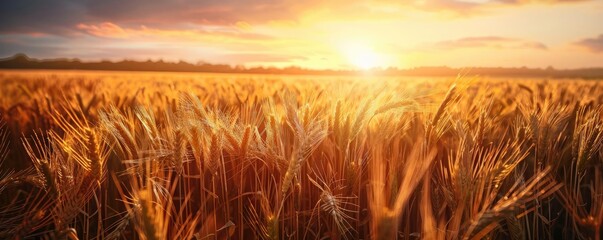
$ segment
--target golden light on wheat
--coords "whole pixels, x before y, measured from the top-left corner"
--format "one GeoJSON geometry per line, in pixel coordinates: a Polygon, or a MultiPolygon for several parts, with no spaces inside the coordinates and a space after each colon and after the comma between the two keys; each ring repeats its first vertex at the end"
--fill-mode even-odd
{"type": "Polygon", "coordinates": [[[85,73],[78,74],[9,72],[1,75],[0,180],[0,239],[42,238],[65,239],[465,239],[535,239],[565,237],[570,238],[600,239],[603,220],[603,151],[602,119],[603,85],[598,81],[514,79],[427,79],[383,78],[376,81],[365,81],[348,78],[316,79],[252,75],[147,73],[143,74],[85,73]]]}

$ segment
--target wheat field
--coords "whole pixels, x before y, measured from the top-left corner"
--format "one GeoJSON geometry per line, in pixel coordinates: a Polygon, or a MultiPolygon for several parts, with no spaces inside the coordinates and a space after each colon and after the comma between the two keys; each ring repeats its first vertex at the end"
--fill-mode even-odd
{"type": "Polygon", "coordinates": [[[0,74],[0,136],[0,239],[415,239],[600,239],[603,219],[603,84],[595,80],[561,79],[496,79],[466,75],[455,78],[435,78],[302,76],[52,71],[5,71],[0,74]]]}

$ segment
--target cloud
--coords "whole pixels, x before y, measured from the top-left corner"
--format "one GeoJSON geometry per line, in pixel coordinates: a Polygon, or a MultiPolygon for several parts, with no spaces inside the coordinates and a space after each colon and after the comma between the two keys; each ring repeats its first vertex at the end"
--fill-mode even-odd
{"type": "Polygon", "coordinates": [[[503,37],[497,36],[483,36],[479,37],[469,37],[435,43],[432,47],[439,49],[450,49],[473,48],[482,48],[505,49],[531,49],[544,50],[548,49],[546,45],[540,42],[524,40],[520,39],[503,37]]]}
{"type": "Polygon", "coordinates": [[[86,24],[82,24],[84,23],[77,24],[77,28],[86,32],[94,36],[100,37],[117,38],[126,38],[130,36],[130,35],[126,30],[119,26],[113,23],[109,22],[104,22],[98,25],[86,24]]]}
{"type": "Polygon", "coordinates": [[[565,4],[594,1],[595,0],[412,0],[412,8],[428,12],[436,12],[445,13],[450,16],[457,17],[468,17],[493,13],[500,8],[519,7],[530,5],[550,5],[565,4]]]}
{"type": "Polygon", "coordinates": [[[243,22],[233,26],[213,26],[205,28],[181,29],[174,30],[153,28],[144,26],[133,28],[123,27],[111,22],[104,22],[97,24],[85,24],[83,23],[77,24],[77,28],[84,33],[97,37],[119,39],[158,40],[169,40],[181,42],[200,41],[243,41],[247,42],[260,40],[264,41],[274,39],[268,35],[250,32],[246,31],[247,26],[243,22]]]}
{"type": "Polygon", "coordinates": [[[588,1],[590,0],[498,0],[498,2],[500,2],[508,4],[521,4],[538,3],[551,4],[568,3],[572,3],[588,1]]]}
{"type": "Polygon", "coordinates": [[[76,22],[88,21],[92,18],[86,12],[85,6],[76,1],[66,0],[58,0],[50,2],[43,0],[22,0],[18,1],[0,1],[0,33],[19,34],[46,33],[66,35],[72,30],[76,22]]]}
{"type": "MultiPolygon", "coordinates": [[[[148,1],[144,0],[131,0],[127,1],[117,0],[91,1],[60,0],[54,1],[50,4],[44,0],[20,0],[18,1],[0,1],[0,33],[21,33],[41,32],[65,35],[69,34],[81,23],[88,24],[102,22],[112,22],[120,25],[133,26],[145,25],[157,28],[170,29],[185,27],[192,25],[236,25],[237,22],[244,21],[252,24],[269,22],[275,20],[286,20],[295,19],[300,12],[298,8],[305,5],[286,0],[208,0],[204,1],[190,0],[171,1],[167,0],[148,1]]],[[[308,6],[313,6],[312,2],[308,2],[308,6]]]]}
{"type": "Polygon", "coordinates": [[[575,43],[575,44],[592,52],[597,53],[603,53],[603,34],[600,34],[598,37],[590,38],[583,39],[575,43]]]}
{"type": "Polygon", "coordinates": [[[177,1],[165,0],[131,0],[127,1],[117,0],[92,1],[56,0],[50,4],[45,0],[21,0],[17,1],[0,1],[0,33],[30,33],[39,32],[66,35],[71,34],[80,23],[91,24],[102,22],[112,22],[121,26],[138,26],[143,25],[163,29],[173,29],[185,27],[192,25],[234,25],[238,22],[244,21],[252,25],[278,21],[290,21],[295,22],[301,19],[306,15],[325,13],[329,16],[339,19],[379,18],[386,17],[399,17],[413,9],[430,12],[442,12],[465,13],[477,11],[484,7],[493,6],[514,6],[537,3],[555,4],[586,1],[590,0],[403,0],[379,0],[375,1],[363,0],[330,0],[326,1],[312,0],[304,1],[282,0],[181,0],[177,1]]]}
{"type": "Polygon", "coordinates": [[[254,23],[268,21],[278,19],[286,19],[296,16],[295,11],[297,4],[294,2],[283,0],[210,0],[203,1],[189,0],[174,1],[164,0],[151,1],[143,0],[133,0],[129,1],[115,0],[106,0],[104,1],[90,1],[86,4],[86,8],[91,16],[101,19],[122,22],[134,22],[144,24],[159,26],[164,22],[171,23],[184,23],[221,25],[226,24],[233,24],[239,21],[246,21],[254,23]]]}

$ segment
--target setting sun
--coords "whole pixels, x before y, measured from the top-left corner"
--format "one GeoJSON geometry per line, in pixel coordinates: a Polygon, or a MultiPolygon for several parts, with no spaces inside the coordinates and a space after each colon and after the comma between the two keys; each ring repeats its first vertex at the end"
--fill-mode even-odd
{"type": "Polygon", "coordinates": [[[370,47],[366,45],[358,43],[352,43],[344,45],[341,49],[347,60],[353,67],[361,69],[366,70],[377,67],[382,67],[384,63],[383,56],[376,52],[370,47]]]}

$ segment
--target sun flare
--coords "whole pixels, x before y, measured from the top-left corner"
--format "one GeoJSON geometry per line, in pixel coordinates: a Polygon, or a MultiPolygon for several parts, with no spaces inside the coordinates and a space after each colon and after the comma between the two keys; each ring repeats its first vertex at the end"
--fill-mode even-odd
{"type": "Polygon", "coordinates": [[[381,66],[383,65],[383,56],[378,53],[371,47],[367,45],[358,43],[353,43],[349,44],[343,45],[342,50],[349,63],[353,66],[357,68],[366,70],[381,66]]]}

